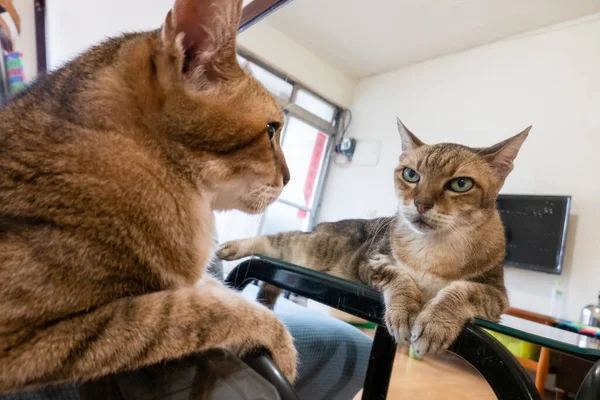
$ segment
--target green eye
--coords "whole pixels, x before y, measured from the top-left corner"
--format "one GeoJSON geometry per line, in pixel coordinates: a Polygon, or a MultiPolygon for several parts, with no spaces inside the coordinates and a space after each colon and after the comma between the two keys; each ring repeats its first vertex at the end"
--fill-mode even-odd
{"type": "Polygon", "coordinates": [[[449,189],[455,192],[459,192],[460,193],[469,191],[473,186],[473,181],[471,178],[465,177],[461,177],[459,178],[453,179],[453,180],[449,182],[449,189]]]}
{"type": "Polygon", "coordinates": [[[405,180],[411,183],[415,183],[419,181],[420,180],[420,176],[417,172],[410,168],[404,168],[402,175],[405,180]]]}

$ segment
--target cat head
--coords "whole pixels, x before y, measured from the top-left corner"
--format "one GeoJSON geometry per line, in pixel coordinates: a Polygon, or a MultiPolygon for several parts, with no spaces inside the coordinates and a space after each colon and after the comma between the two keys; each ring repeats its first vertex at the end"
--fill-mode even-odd
{"type": "MultiPolygon", "coordinates": [[[[110,123],[130,124],[134,130],[144,129],[147,141],[158,143],[172,163],[209,198],[214,210],[238,209],[251,213],[260,213],[277,198],[291,177],[279,141],[284,120],[281,108],[270,93],[244,69],[240,67],[236,54],[236,37],[242,13],[242,0],[176,0],[161,29],[143,34],[126,35],[113,45],[111,57],[114,61],[97,76],[88,93],[91,101],[96,102],[95,110],[102,109],[110,123]]],[[[94,51],[106,58],[112,44],[108,42],[84,57],[82,62],[92,63],[94,51]]]]}
{"type": "Polygon", "coordinates": [[[471,148],[457,144],[444,143],[432,145],[425,144],[406,128],[398,118],[398,127],[402,142],[402,151],[399,164],[395,171],[395,187],[400,200],[399,214],[408,224],[413,231],[421,233],[442,232],[455,232],[465,228],[480,226],[495,209],[496,198],[506,178],[513,169],[513,162],[531,127],[513,137],[487,148],[471,148]]]}

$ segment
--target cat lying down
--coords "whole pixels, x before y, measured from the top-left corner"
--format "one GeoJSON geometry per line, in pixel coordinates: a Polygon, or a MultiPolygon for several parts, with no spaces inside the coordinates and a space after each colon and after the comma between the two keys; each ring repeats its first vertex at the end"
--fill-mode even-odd
{"type": "Polygon", "coordinates": [[[318,224],[312,232],[289,232],[228,242],[219,247],[217,256],[225,260],[234,260],[254,254],[261,254],[347,279],[365,283],[381,290],[384,296],[386,326],[400,345],[411,343],[417,356],[446,350],[457,337],[465,323],[476,316],[496,321],[509,305],[503,279],[503,262],[505,255],[505,239],[503,226],[495,206],[496,198],[506,178],[513,168],[513,162],[531,127],[511,138],[488,148],[474,148],[448,143],[425,145],[398,120],[398,126],[402,141],[402,153],[393,177],[398,199],[398,210],[396,216],[369,220],[355,219],[318,224]]]}

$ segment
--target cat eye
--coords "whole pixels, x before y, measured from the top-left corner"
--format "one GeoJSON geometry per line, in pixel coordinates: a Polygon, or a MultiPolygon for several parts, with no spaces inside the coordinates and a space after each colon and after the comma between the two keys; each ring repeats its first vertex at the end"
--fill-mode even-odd
{"type": "Polygon", "coordinates": [[[407,167],[402,171],[402,175],[405,180],[411,183],[415,183],[419,181],[420,180],[420,176],[417,172],[412,169],[407,167]]]}
{"type": "Polygon", "coordinates": [[[452,180],[449,182],[448,187],[451,190],[455,192],[461,193],[469,191],[473,186],[474,183],[472,179],[467,177],[461,177],[452,180]]]}
{"type": "Polygon", "coordinates": [[[279,129],[281,125],[277,122],[271,122],[267,124],[267,132],[269,136],[269,140],[273,141],[273,138],[279,129]]]}

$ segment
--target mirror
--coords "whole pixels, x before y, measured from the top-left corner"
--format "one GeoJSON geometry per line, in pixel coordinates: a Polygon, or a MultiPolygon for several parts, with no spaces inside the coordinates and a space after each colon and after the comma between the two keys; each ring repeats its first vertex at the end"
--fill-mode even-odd
{"type": "MultiPolygon", "coordinates": [[[[455,142],[475,147],[491,145],[533,124],[533,129],[515,161],[514,170],[506,180],[501,193],[523,195],[572,196],[564,249],[560,250],[563,268],[560,276],[509,267],[505,268],[505,277],[513,306],[551,315],[552,292],[559,278],[565,294],[557,315],[576,321],[582,308],[596,299],[598,289],[588,278],[595,274],[598,259],[594,240],[586,238],[599,222],[594,209],[600,193],[587,177],[600,166],[595,155],[596,138],[600,123],[596,115],[600,97],[598,36],[600,4],[594,1],[550,1],[509,2],[490,0],[479,2],[435,2],[399,1],[353,2],[352,7],[343,0],[295,0],[243,32],[239,38],[241,52],[258,67],[282,73],[287,81],[298,85],[337,108],[339,113],[348,109],[352,115],[346,134],[335,137],[320,198],[310,197],[311,204],[320,204],[317,210],[307,210],[317,215],[313,222],[334,221],[346,218],[370,218],[393,215],[397,208],[392,175],[402,148],[395,121],[397,116],[426,143],[455,142]],[[341,136],[356,142],[351,158],[334,149],[341,144],[341,136]]],[[[278,205],[277,219],[282,226],[303,227],[298,221],[307,203],[296,201],[292,203],[300,212],[278,205]]],[[[306,183],[307,167],[299,165],[294,178],[306,183]]],[[[293,103],[304,109],[300,97],[293,103]]],[[[309,148],[304,160],[309,160],[312,153],[309,148]]],[[[289,203],[298,197],[283,197],[289,203]]],[[[552,233],[562,238],[563,231],[552,233]]]]}
{"type": "MultiPolygon", "coordinates": [[[[324,159],[312,164],[312,155],[321,151],[315,135],[301,130],[298,120],[327,135],[327,131],[304,116],[288,115],[288,138],[298,132],[308,143],[290,146],[292,184],[307,188],[309,201],[291,190],[266,212],[262,219],[231,229],[229,219],[218,233],[228,239],[293,230],[311,231],[317,223],[356,218],[388,217],[397,213],[398,205],[393,176],[402,148],[396,125],[396,116],[425,143],[452,142],[474,147],[490,146],[534,125],[500,193],[515,200],[514,210],[502,210],[512,218],[504,276],[513,315],[547,324],[562,320],[578,322],[582,308],[595,303],[599,287],[589,279],[598,275],[599,256],[594,233],[600,221],[595,209],[600,197],[600,191],[590,178],[600,166],[596,152],[600,123],[596,113],[600,102],[600,3],[594,1],[563,2],[558,0],[455,2],[390,1],[354,2],[339,0],[295,0],[240,34],[240,51],[258,77],[264,69],[299,88],[281,97],[313,116],[320,116],[318,105],[304,103],[303,90],[336,108],[335,132],[328,139],[324,159]],[[532,270],[522,257],[531,250],[548,256],[548,268],[532,270]],[[323,181],[312,190],[312,170],[324,175],[323,181]],[[552,216],[549,211],[559,197],[566,207],[552,216]],[[542,228],[549,217],[560,220],[555,227],[542,228]],[[547,232],[548,244],[540,243],[541,231],[547,232]],[[306,164],[294,164],[294,158],[302,158],[306,164]]],[[[564,386],[559,373],[556,387],[541,378],[541,390],[564,386]]],[[[490,392],[467,395],[463,391],[462,398],[487,398],[490,392]]],[[[540,348],[527,355],[538,365],[540,348]]],[[[403,383],[402,396],[414,398],[405,392],[415,381],[403,383]]],[[[420,391],[418,396],[432,399],[436,394],[420,391]]],[[[510,344],[511,337],[501,337],[502,343],[510,344]]],[[[358,322],[342,314],[340,318],[354,323],[358,322]]],[[[338,311],[324,310],[328,314],[338,315],[338,311]]],[[[308,301],[309,307],[322,308],[308,301]]]]}

